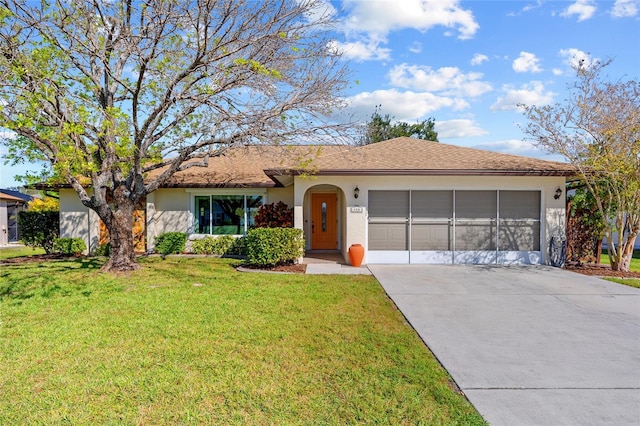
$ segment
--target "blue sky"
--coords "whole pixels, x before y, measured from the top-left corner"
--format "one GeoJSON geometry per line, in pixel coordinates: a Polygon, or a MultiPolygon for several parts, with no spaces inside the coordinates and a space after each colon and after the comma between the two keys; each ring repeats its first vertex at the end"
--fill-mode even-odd
{"type": "Polygon", "coordinates": [[[375,105],[382,105],[382,111],[404,121],[414,121],[434,116],[440,142],[550,159],[561,159],[536,150],[525,139],[517,124],[526,122],[518,107],[519,103],[539,105],[562,101],[566,96],[566,87],[574,78],[570,63],[582,59],[589,61],[614,59],[606,71],[610,79],[637,79],[640,72],[640,0],[614,1],[481,1],[443,0],[428,2],[418,0],[360,1],[346,0],[330,4],[343,19],[337,43],[343,50],[359,83],[352,88],[350,95],[350,109],[364,119],[370,116],[375,105]]]}
{"type": "MultiPolygon", "coordinates": [[[[614,59],[606,70],[610,79],[638,79],[640,72],[640,0],[592,1],[588,0],[550,1],[361,0],[345,0],[326,3],[341,19],[335,34],[337,46],[343,50],[345,60],[349,60],[353,82],[348,92],[349,109],[345,112],[365,121],[379,104],[385,113],[408,122],[434,117],[441,142],[541,158],[560,159],[535,149],[525,139],[517,124],[526,122],[517,107],[518,103],[541,105],[565,99],[567,84],[573,80],[572,61],[614,59]]],[[[23,171],[1,164],[0,187],[16,186],[13,176],[23,171]]]]}

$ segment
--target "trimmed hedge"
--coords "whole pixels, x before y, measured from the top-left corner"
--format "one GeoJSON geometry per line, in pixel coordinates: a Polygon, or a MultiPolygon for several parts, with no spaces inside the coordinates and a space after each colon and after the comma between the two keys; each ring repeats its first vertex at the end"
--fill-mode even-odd
{"type": "Polygon", "coordinates": [[[163,257],[169,254],[179,254],[184,252],[186,244],[187,238],[187,234],[180,232],[167,232],[159,235],[158,236],[155,241],[155,251],[161,254],[163,257]]]}
{"type": "Polygon", "coordinates": [[[56,238],[53,245],[53,249],[55,252],[67,255],[79,255],[83,253],[86,249],[86,245],[84,240],[80,238],[56,238]]]}
{"type": "Polygon", "coordinates": [[[236,238],[236,237],[228,235],[217,236],[219,237],[209,236],[199,239],[193,240],[191,246],[192,252],[196,254],[217,255],[246,255],[246,250],[245,237],[236,238]]]}
{"type": "Polygon", "coordinates": [[[247,252],[247,258],[249,263],[257,266],[266,267],[295,262],[298,258],[303,256],[304,252],[304,245],[303,230],[295,228],[256,228],[249,231],[246,238],[247,252]]]}
{"type": "Polygon", "coordinates": [[[247,256],[246,236],[242,236],[235,239],[233,245],[229,249],[226,254],[229,255],[243,256],[247,256]]]}
{"type": "Polygon", "coordinates": [[[221,255],[227,254],[228,250],[233,246],[235,237],[227,235],[217,237],[209,236],[192,241],[192,250],[194,254],[221,255]]]}
{"type": "Polygon", "coordinates": [[[58,211],[21,211],[18,215],[18,224],[22,242],[26,245],[32,247],[40,247],[44,249],[47,254],[52,253],[55,239],[59,237],[59,232],[60,224],[58,211]]]}

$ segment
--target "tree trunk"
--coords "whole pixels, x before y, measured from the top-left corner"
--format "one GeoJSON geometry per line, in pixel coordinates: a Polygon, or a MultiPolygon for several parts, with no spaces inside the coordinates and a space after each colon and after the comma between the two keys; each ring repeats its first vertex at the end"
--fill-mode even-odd
{"type": "Polygon", "coordinates": [[[130,271],[140,269],[140,267],[136,260],[134,249],[132,230],[133,224],[133,203],[128,200],[118,204],[118,208],[116,208],[110,221],[105,221],[110,237],[110,256],[107,262],[102,268],[103,271],[108,272],[130,271]]]}
{"type": "Polygon", "coordinates": [[[634,245],[636,240],[637,235],[629,235],[621,246],[619,246],[615,257],[610,257],[611,266],[612,270],[628,272],[630,270],[630,266],[631,260],[633,256],[634,245]]]}

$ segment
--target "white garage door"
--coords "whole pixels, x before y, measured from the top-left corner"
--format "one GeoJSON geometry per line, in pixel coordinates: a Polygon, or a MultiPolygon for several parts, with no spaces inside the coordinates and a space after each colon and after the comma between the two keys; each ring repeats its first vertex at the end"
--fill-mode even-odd
{"type": "Polygon", "coordinates": [[[368,253],[367,258],[368,263],[411,263],[536,264],[542,261],[540,249],[540,191],[515,191],[493,190],[481,191],[437,190],[433,191],[369,191],[368,253]]]}

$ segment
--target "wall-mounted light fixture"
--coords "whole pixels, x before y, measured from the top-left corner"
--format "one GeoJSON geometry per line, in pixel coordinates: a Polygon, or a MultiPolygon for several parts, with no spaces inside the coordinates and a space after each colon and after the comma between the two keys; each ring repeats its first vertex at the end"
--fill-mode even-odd
{"type": "Polygon", "coordinates": [[[357,185],[354,190],[354,197],[356,200],[359,196],[359,193],[360,191],[357,185]]]}
{"type": "Polygon", "coordinates": [[[556,199],[556,200],[560,198],[562,194],[562,189],[559,187],[558,187],[555,192],[554,199],[556,199]]]}

